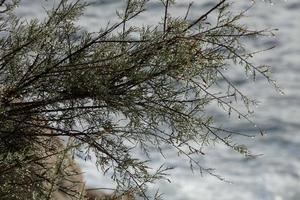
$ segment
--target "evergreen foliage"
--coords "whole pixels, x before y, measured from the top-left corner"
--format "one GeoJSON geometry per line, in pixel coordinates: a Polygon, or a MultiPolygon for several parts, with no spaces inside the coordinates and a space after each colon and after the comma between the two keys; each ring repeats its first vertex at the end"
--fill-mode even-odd
{"type": "Polygon", "coordinates": [[[251,31],[238,20],[246,13],[233,14],[230,10],[231,4],[224,0],[220,1],[213,7],[197,19],[189,20],[187,16],[180,18],[172,18],[168,8],[175,2],[166,0],[162,1],[165,9],[162,21],[156,26],[127,26],[129,22],[145,10],[148,0],[127,0],[123,13],[119,12],[120,21],[93,34],[82,30],[74,24],[87,5],[81,1],[61,0],[55,8],[47,12],[47,18],[42,21],[35,19],[28,22],[18,18],[13,12],[19,1],[1,0],[0,23],[0,186],[0,196],[6,199],[51,199],[54,190],[62,190],[74,199],[85,198],[80,194],[72,194],[72,187],[60,188],[58,182],[71,176],[64,171],[67,167],[66,153],[79,152],[86,159],[95,154],[98,168],[110,175],[117,185],[116,194],[125,191],[134,191],[145,199],[149,198],[145,192],[148,183],[165,178],[168,168],[162,165],[156,172],[150,169],[147,161],[136,158],[134,152],[139,149],[147,156],[149,151],[158,150],[163,155],[163,146],[172,149],[190,160],[191,168],[196,168],[216,176],[210,169],[203,168],[193,155],[203,156],[202,147],[215,142],[221,142],[246,156],[252,156],[246,148],[231,141],[231,134],[240,134],[214,125],[212,117],[205,112],[206,105],[215,101],[230,114],[235,114],[250,121],[251,107],[255,102],[244,95],[230,79],[224,74],[224,70],[234,65],[244,69],[247,74],[254,77],[259,74],[265,77],[269,82],[275,83],[269,78],[269,66],[255,66],[248,60],[253,54],[243,47],[243,38],[267,34],[266,31],[251,31]],[[63,148],[56,142],[61,138],[70,138],[70,142],[63,148]],[[235,103],[242,102],[249,113],[240,112],[235,103]],[[54,155],[59,156],[53,167],[46,159],[54,155]],[[222,87],[216,85],[222,79],[222,87]],[[208,22],[207,16],[212,16],[208,22]]]}

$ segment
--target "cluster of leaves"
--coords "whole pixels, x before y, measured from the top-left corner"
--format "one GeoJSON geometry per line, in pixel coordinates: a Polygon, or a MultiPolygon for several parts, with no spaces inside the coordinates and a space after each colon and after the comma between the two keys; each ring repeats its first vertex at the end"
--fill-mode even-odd
{"type": "MultiPolygon", "coordinates": [[[[143,197],[149,199],[145,193],[146,184],[165,177],[168,167],[161,167],[155,172],[148,167],[148,162],[135,158],[133,152],[137,149],[142,149],[146,156],[151,149],[155,148],[163,154],[162,146],[167,146],[180,154],[189,158],[192,166],[214,175],[209,169],[205,169],[193,158],[193,154],[204,155],[202,147],[214,141],[223,143],[237,151],[248,156],[249,152],[242,146],[231,142],[231,135],[240,133],[221,129],[213,124],[213,118],[203,110],[211,102],[216,102],[229,112],[249,120],[248,115],[241,112],[233,105],[235,101],[242,101],[250,113],[249,105],[255,103],[243,94],[223,72],[223,69],[230,67],[232,63],[243,68],[254,75],[258,73],[270,80],[267,66],[255,66],[247,59],[253,55],[245,50],[242,43],[243,38],[264,34],[266,31],[253,31],[240,24],[239,20],[245,12],[234,15],[230,12],[230,4],[223,0],[195,20],[188,20],[188,12],[183,18],[173,18],[168,11],[173,2],[167,0],[163,1],[164,15],[162,22],[155,26],[128,27],[128,22],[144,12],[148,0],[128,0],[123,13],[119,12],[120,22],[112,25],[96,33],[85,32],[74,24],[87,4],[78,1],[61,0],[55,8],[47,12],[48,16],[43,22],[36,19],[29,22],[22,21],[13,14],[13,7],[19,2],[2,0],[0,6],[8,8],[0,12],[0,138],[0,170],[1,181],[7,181],[7,173],[18,170],[24,175],[28,165],[34,169],[32,160],[39,160],[39,154],[33,154],[38,150],[53,152],[48,143],[55,137],[69,137],[75,141],[74,148],[88,158],[91,154],[95,154],[98,168],[109,173],[117,185],[117,190],[138,190],[143,197]],[[221,77],[229,90],[215,92],[216,84],[221,77]],[[212,21],[206,23],[209,15],[214,16],[212,21]]],[[[49,181],[45,174],[35,173],[45,182],[49,181]]],[[[29,190],[37,190],[37,186],[29,190]]],[[[21,182],[16,184],[23,186],[21,182]]]]}

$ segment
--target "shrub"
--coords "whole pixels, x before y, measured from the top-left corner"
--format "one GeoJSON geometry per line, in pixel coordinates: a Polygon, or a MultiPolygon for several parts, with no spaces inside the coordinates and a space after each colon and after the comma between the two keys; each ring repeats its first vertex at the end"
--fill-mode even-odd
{"type": "MultiPolygon", "coordinates": [[[[252,156],[243,145],[235,144],[231,139],[231,134],[243,134],[220,128],[213,123],[213,118],[204,110],[209,103],[216,102],[229,114],[234,114],[249,121],[250,108],[255,102],[243,94],[233,82],[224,73],[224,69],[236,66],[244,69],[245,73],[254,77],[258,74],[266,78],[269,82],[274,83],[268,74],[270,67],[253,65],[248,59],[255,53],[248,52],[244,47],[244,38],[267,34],[267,31],[251,31],[239,21],[245,12],[234,14],[230,11],[231,4],[223,0],[194,20],[188,20],[187,16],[180,18],[173,18],[169,13],[169,8],[175,2],[167,0],[163,1],[164,9],[164,16],[161,22],[155,26],[128,26],[129,22],[145,10],[148,0],[127,0],[124,11],[118,13],[120,21],[95,33],[91,33],[81,30],[75,23],[87,4],[80,1],[61,0],[55,8],[47,12],[47,18],[42,21],[35,19],[28,22],[15,16],[14,9],[18,2],[2,0],[0,16],[0,70],[1,74],[0,79],[0,169],[1,195],[11,199],[50,199],[54,190],[60,190],[59,181],[69,177],[65,163],[66,153],[79,152],[86,159],[95,154],[97,167],[110,175],[117,185],[116,192],[133,191],[146,199],[150,198],[145,193],[147,183],[166,178],[168,167],[163,165],[155,171],[149,168],[149,162],[135,157],[134,151],[140,149],[146,156],[153,148],[163,153],[163,146],[171,148],[179,154],[188,158],[192,169],[197,168],[204,172],[217,176],[211,171],[202,167],[193,155],[205,155],[201,148],[214,142],[221,142],[246,156],[252,156]],[[72,142],[64,148],[58,147],[54,141],[60,138],[69,138],[72,142]],[[242,102],[249,113],[242,112],[236,107],[236,103],[242,102]],[[52,167],[47,161],[53,154],[59,157],[52,167]],[[218,88],[220,78],[222,86],[218,88]]],[[[65,193],[76,199],[83,196],[77,194],[72,196],[72,188],[66,188],[65,193]]]]}

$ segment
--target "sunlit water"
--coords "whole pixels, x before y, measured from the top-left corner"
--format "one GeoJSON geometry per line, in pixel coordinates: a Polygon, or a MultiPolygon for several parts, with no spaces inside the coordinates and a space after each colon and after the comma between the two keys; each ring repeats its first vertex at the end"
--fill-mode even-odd
{"type": "MultiPolygon", "coordinates": [[[[257,99],[260,103],[255,110],[255,120],[260,127],[267,131],[267,136],[258,136],[253,139],[245,138],[236,138],[238,142],[246,144],[254,154],[264,154],[255,159],[247,159],[220,144],[206,149],[206,156],[199,158],[204,167],[214,167],[217,173],[232,183],[223,182],[212,176],[206,174],[202,176],[197,172],[191,173],[188,165],[183,165],[181,160],[171,151],[167,153],[167,160],[154,153],[152,157],[154,166],[164,163],[177,167],[171,173],[170,179],[172,183],[164,182],[150,186],[150,192],[158,188],[164,195],[165,199],[174,200],[300,200],[300,135],[299,131],[300,125],[300,42],[300,0],[264,2],[257,0],[257,4],[247,13],[248,17],[244,20],[252,29],[266,27],[279,29],[275,37],[271,37],[260,40],[254,39],[250,41],[249,48],[255,50],[263,49],[275,45],[275,49],[257,55],[253,62],[263,64],[272,65],[273,76],[286,94],[282,96],[272,88],[264,79],[260,78],[254,83],[243,78],[241,72],[234,71],[230,72],[230,76],[246,94],[257,99]]],[[[79,24],[90,31],[96,31],[108,23],[116,22],[115,10],[122,7],[121,1],[115,0],[93,0],[94,4],[87,9],[79,24]]],[[[230,128],[252,134],[258,133],[257,128],[250,124],[236,118],[229,119],[225,112],[214,106],[208,109],[216,118],[216,122],[230,128]]],[[[112,183],[108,178],[100,176],[92,163],[79,161],[85,173],[88,185],[95,187],[113,187],[112,183]]],[[[161,6],[156,2],[149,5],[149,11],[142,15],[135,23],[144,24],[153,24],[159,20],[162,13],[161,6]]],[[[21,16],[43,16],[39,0],[25,0],[18,11],[21,16]]],[[[198,16],[206,10],[214,5],[213,1],[195,1],[194,6],[190,13],[191,17],[198,16]]],[[[184,15],[187,7],[187,1],[181,0],[176,7],[171,10],[174,15],[184,15]]],[[[236,11],[247,8],[250,1],[244,0],[235,6],[236,11]]]]}

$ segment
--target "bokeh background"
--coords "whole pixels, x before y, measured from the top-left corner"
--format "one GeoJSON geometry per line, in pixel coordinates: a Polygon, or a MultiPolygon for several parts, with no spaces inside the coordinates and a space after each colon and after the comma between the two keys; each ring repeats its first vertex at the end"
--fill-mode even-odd
{"type": "MultiPolygon", "coordinates": [[[[164,194],[164,198],[170,200],[300,200],[300,194],[300,65],[300,0],[285,0],[261,1],[257,0],[255,5],[248,11],[247,17],[242,20],[250,29],[271,28],[279,28],[275,36],[260,38],[255,38],[245,41],[249,49],[254,51],[276,46],[274,49],[256,55],[252,61],[257,64],[271,65],[274,78],[285,94],[281,95],[264,79],[259,76],[255,83],[246,79],[241,70],[232,70],[227,73],[244,93],[260,102],[258,106],[253,108],[255,112],[253,119],[257,125],[266,131],[266,136],[260,136],[257,127],[242,120],[233,117],[229,119],[227,114],[215,105],[211,105],[208,110],[215,118],[216,123],[225,127],[257,136],[253,138],[235,138],[239,143],[247,145],[252,152],[261,155],[254,159],[248,159],[234,152],[223,145],[217,144],[206,149],[206,155],[199,158],[203,166],[215,168],[217,173],[230,182],[224,182],[212,176],[196,172],[192,173],[187,165],[173,152],[167,150],[167,160],[163,159],[158,153],[152,152],[153,167],[163,163],[176,168],[170,172],[171,183],[161,181],[154,185],[149,185],[149,193],[154,192],[157,188],[164,194]]],[[[91,4],[80,19],[78,25],[89,31],[97,31],[108,24],[116,21],[116,10],[124,8],[124,0],[88,0],[91,4]]],[[[45,1],[35,0],[23,0],[17,11],[18,15],[28,19],[34,17],[41,18],[45,16],[44,9],[54,4],[52,0],[45,1]]],[[[78,160],[85,174],[87,184],[91,187],[113,187],[113,183],[107,177],[103,177],[91,163],[78,160]]],[[[162,7],[158,0],[152,0],[148,5],[148,10],[133,22],[137,24],[153,25],[160,21],[163,13],[162,7]]],[[[190,19],[195,18],[205,11],[214,6],[217,1],[209,0],[195,0],[190,13],[190,19]]],[[[177,4],[171,8],[171,15],[178,16],[183,16],[190,1],[186,0],[177,0],[177,4]]],[[[234,1],[234,13],[248,8],[252,2],[247,0],[234,1]]]]}

